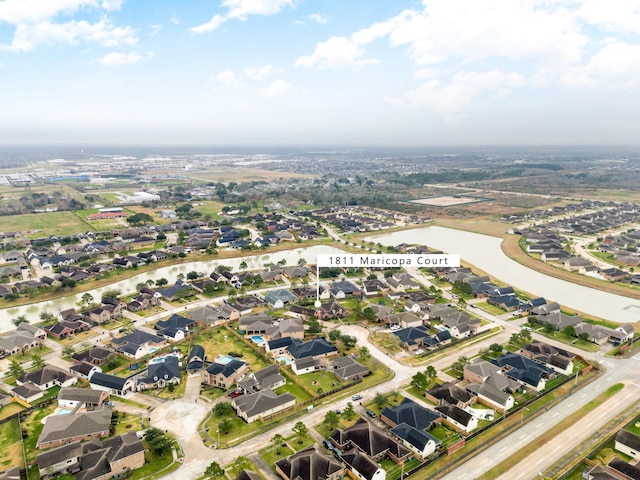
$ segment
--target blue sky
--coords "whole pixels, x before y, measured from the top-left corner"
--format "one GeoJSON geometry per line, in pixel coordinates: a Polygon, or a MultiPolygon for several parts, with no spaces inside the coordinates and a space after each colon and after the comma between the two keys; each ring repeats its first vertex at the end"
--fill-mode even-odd
{"type": "Polygon", "coordinates": [[[0,0],[0,143],[202,144],[402,146],[475,144],[637,144],[640,137],[640,0],[167,0],[0,0]]]}

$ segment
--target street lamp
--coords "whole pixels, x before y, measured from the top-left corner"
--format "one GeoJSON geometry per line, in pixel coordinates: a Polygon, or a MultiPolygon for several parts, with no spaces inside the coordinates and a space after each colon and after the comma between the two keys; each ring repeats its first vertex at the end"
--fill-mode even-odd
{"type": "Polygon", "coordinates": [[[221,429],[217,428],[217,441],[216,448],[219,449],[220,443],[220,430],[221,429]]]}

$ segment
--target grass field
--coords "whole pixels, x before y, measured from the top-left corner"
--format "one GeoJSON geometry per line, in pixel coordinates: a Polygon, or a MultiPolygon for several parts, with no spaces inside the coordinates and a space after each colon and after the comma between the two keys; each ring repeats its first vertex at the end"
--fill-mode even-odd
{"type": "Polygon", "coordinates": [[[20,438],[20,429],[18,419],[14,419],[1,425],[0,426],[0,470],[5,470],[10,467],[23,465],[23,460],[20,438]]]}
{"type": "Polygon", "coordinates": [[[21,231],[27,233],[27,237],[34,238],[55,234],[60,236],[69,235],[70,233],[85,232],[92,227],[74,213],[69,211],[60,211],[54,212],[27,214],[6,216],[1,216],[2,231],[21,231]]]}

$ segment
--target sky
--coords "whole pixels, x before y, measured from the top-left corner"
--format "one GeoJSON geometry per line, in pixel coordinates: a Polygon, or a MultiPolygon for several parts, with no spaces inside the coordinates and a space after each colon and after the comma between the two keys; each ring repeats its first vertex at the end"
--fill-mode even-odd
{"type": "Polygon", "coordinates": [[[637,145],[640,139],[640,0],[91,0],[0,0],[0,144],[62,143],[125,144],[422,146],[432,145],[637,145]]]}

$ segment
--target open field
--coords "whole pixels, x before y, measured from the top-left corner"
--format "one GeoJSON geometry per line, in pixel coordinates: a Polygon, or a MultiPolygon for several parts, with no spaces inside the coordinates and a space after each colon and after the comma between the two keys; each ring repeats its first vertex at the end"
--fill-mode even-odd
{"type": "Polygon", "coordinates": [[[2,231],[17,231],[28,232],[28,237],[36,237],[54,234],[63,236],[71,233],[82,232],[92,228],[89,224],[74,213],[70,211],[60,211],[54,212],[1,216],[2,231]]]}
{"type": "Polygon", "coordinates": [[[464,196],[440,196],[438,197],[432,197],[413,200],[410,200],[409,203],[439,207],[446,207],[481,202],[491,200],[487,198],[464,196]]]}
{"type": "Polygon", "coordinates": [[[226,183],[230,182],[263,181],[271,182],[278,179],[299,178],[315,178],[315,176],[306,174],[265,170],[257,168],[237,167],[214,167],[204,172],[198,172],[190,175],[193,180],[212,181],[226,183]]]}

